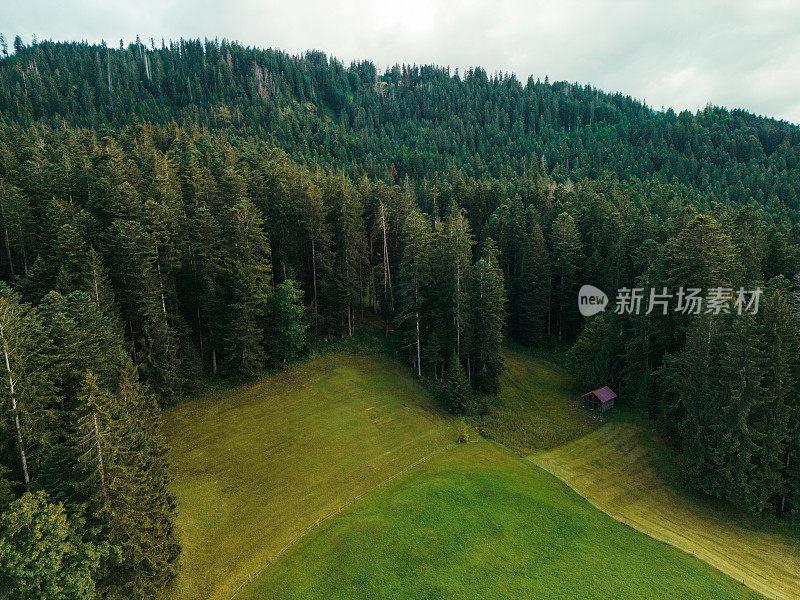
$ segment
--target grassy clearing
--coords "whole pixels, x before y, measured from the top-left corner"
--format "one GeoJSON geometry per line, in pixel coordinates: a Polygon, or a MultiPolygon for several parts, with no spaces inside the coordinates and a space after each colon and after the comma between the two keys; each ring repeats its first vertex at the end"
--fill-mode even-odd
{"type": "Polygon", "coordinates": [[[525,599],[572,600],[577,598],[642,600],[685,599],[756,599],[760,596],[696,558],[620,524],[590,505],[554,477],[493,444],[480,442],[449,448],[407,474],[375,492],[304,538],[242,594],[244,600],[317,599],[323,600],[390,599],[525,599]]]}
{"type": "Polygon", "coordinates": [[[669,453],[658,438],[625,414],[616,414],[613,420],[596,431],[563,447],[535,455],[534,459],[594,502],[602,510],[640,530],[696,555],[739,581],[745,580],[749,586],[770,598],[793,600],[800,598],[800,533],[786,525],[752,517],[716,502],[681,491],[670,475],[669,453]]]}
{"type": "Polygon", "coordinates": [[[543,358],[534,356],[523,350],[507,350],[504,354],[505,367],[500,395],[487,414],[477,418],[473,422],[482,435],[523,451],[529,451],[553,448],[591,432],[603,422],[601,417],[584,409],[578,400],[581,393],[575,381],[563,367],[543,358]]]}
{"type": "Polygon", "coordinates": [[[173,489],[178,499],[178,526],[183,549],[179,575],[169,598],[213,600],[227,598],[234,588],[304,527],[426,454],[455,439],[456,422],[435,407],[426,391],[409,376],[407,369],[381,355],[334,355],[309,361],[251,385],[232,390],[219,390],[165,412],[165,428],[176,476],[173,489]]]}

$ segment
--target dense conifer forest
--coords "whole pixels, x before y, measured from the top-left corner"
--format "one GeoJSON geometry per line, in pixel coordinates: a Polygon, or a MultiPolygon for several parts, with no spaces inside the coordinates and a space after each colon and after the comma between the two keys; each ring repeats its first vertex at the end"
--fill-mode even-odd
{"type": "Polygon", "coordinates": [[[26,44],[18,37],[0,60],[0,213],[2,242],[0,336],[3,352],[3,431],[0,453],[0,562],[26,599],[26,581],[49,581],[55,598],[149,598],[173,576],[179,553],[159,409],[197,394],[205,376],[247,381],[300,357],[310,339],[351,335],[366,312],[377,314],[410,370],[429,381],[457,414],[480,412],[499,389],[504,338],[532,347],[569,341],[568,365],[584,386],[613,385],[624,403],[646,413],[675,446],[687,486],[754,512],[800,519],[800,127],[789,123],[710,106],[696,113],[656,110],[635,99],[576,84],[430,66],[395,65],[380,74],[370,61],[345,65],[317,50],[298,56],[221,41],[136,42],[128,45],[42,42],[26,44]],[[763,289],[759,312],[617,314],[612,309],[586,320],[578,312],[577,291],[586,282],[613,294],[619,288],[763,289]],[[46,535],[51,559],[28,564],[24,522],[46,535]]]}

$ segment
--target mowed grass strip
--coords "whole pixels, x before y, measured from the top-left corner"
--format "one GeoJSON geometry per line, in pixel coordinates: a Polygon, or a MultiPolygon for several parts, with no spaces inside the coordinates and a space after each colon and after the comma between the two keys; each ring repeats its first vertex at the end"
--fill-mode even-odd
{"type": "Polygon", "coordinates": [[[212,393],[164,412],[165,428],[175,472],[173,490],[178,498],[178,528],[183,549],[179,575],[168,596],[175,600],[222,600],[281,547],[310,524],[434,450],[455,439],[455,421],[432,404],[429,394],[409,375],[407,369],[381,355],[334,355],[307,362],[248,386],[212,393]]]}
{"type": "Polygon", "coordinates": [[[450,447],[392,483],[370,494],[308,535],[241,593],[243,600],[475,599],[576,600],[755,599],[761,596],[696,558],[620,524],[586,502],[559,480],[489,441],[450,447]]]}
{"type": "Polygon", "coordinates": [[[697,556],[739,581],[743,581],[770,599],[793,600],[800,598],[800,535],[795,527],[747,515],[721,503],[683,491],[674,482],[666,448],[660,440],[641,425],[623,418],[605,425],[594,432],[563,447],[538,454],[531,457],[591,500],[604,511],[638,529],[697,556]]]}
{"type": "Polygon", "coordinates": [[[529,355],[524,351],[509,350],[504,351],[504,369],[500,394],[486,415],[476,418],[473,423],[484,436],[501,442],[521,451],[531,451],[552,448],[587,434],[603,423],[601,417],[584,409],[579,401],[580,395],[587,390],[580,390],[575,381],[565,369],[547,360],[529,355]]]}

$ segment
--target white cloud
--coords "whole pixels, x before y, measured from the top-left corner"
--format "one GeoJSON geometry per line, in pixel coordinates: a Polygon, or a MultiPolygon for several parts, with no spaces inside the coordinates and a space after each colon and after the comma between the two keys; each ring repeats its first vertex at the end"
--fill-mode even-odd
{"type": "Polygon", "coordinates": [[[142,38],[225,37],[250,45],[281,48],[295,54],[315,47],[348,62],[353,59],[371,59],[382,68],[395,63],[432,63],[462,68],[478,65],[492,71],[514,71],[523,82],[529,76],[594,84],[609,92],[619,91],[647,101],[650,106],[696,110],[708,102],[800,122],[800,3],[789,0],[732,1],[560,0],[477,0],[428,2],[419,0],[335,3],[318,0],[267,1],[235,0],[225,3],[206,0],[141,0],[131,3],[92,0],[26,1],[4,7],[0,16],[0,31],[29,40],[34,32],[40,38],[103,40],[115,45],[121,37],[128,42],[138,33],[142,38]]]}

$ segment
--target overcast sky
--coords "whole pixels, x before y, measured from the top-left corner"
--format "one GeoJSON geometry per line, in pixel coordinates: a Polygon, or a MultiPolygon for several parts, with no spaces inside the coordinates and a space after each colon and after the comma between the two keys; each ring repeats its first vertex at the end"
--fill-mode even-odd
{"type": "Polygon", "coordinates": [[[127,0],[123,2],[88,0],[9,0],[0,11],[0,30],[11,40],[17,33],[28,43],[34,33],[40,39],[106,41],[113,45],[136,38],[223,37],[250,45],[279,48],[294,53],[317,48],[348,62],[353,59],[371,59],[382,69],[393,63],[432,63],[462,68],[479,65],[490,71],[512,71],[524,82],[528,76],[591,83],[609,92],[620,91],[646,101],[651,106],[695,110],[710,102],[732,108],[739,108],[800,123],[800,0],[707,1],[559,0],[476,0],[339,2],[319,0],[127,0]]]}

